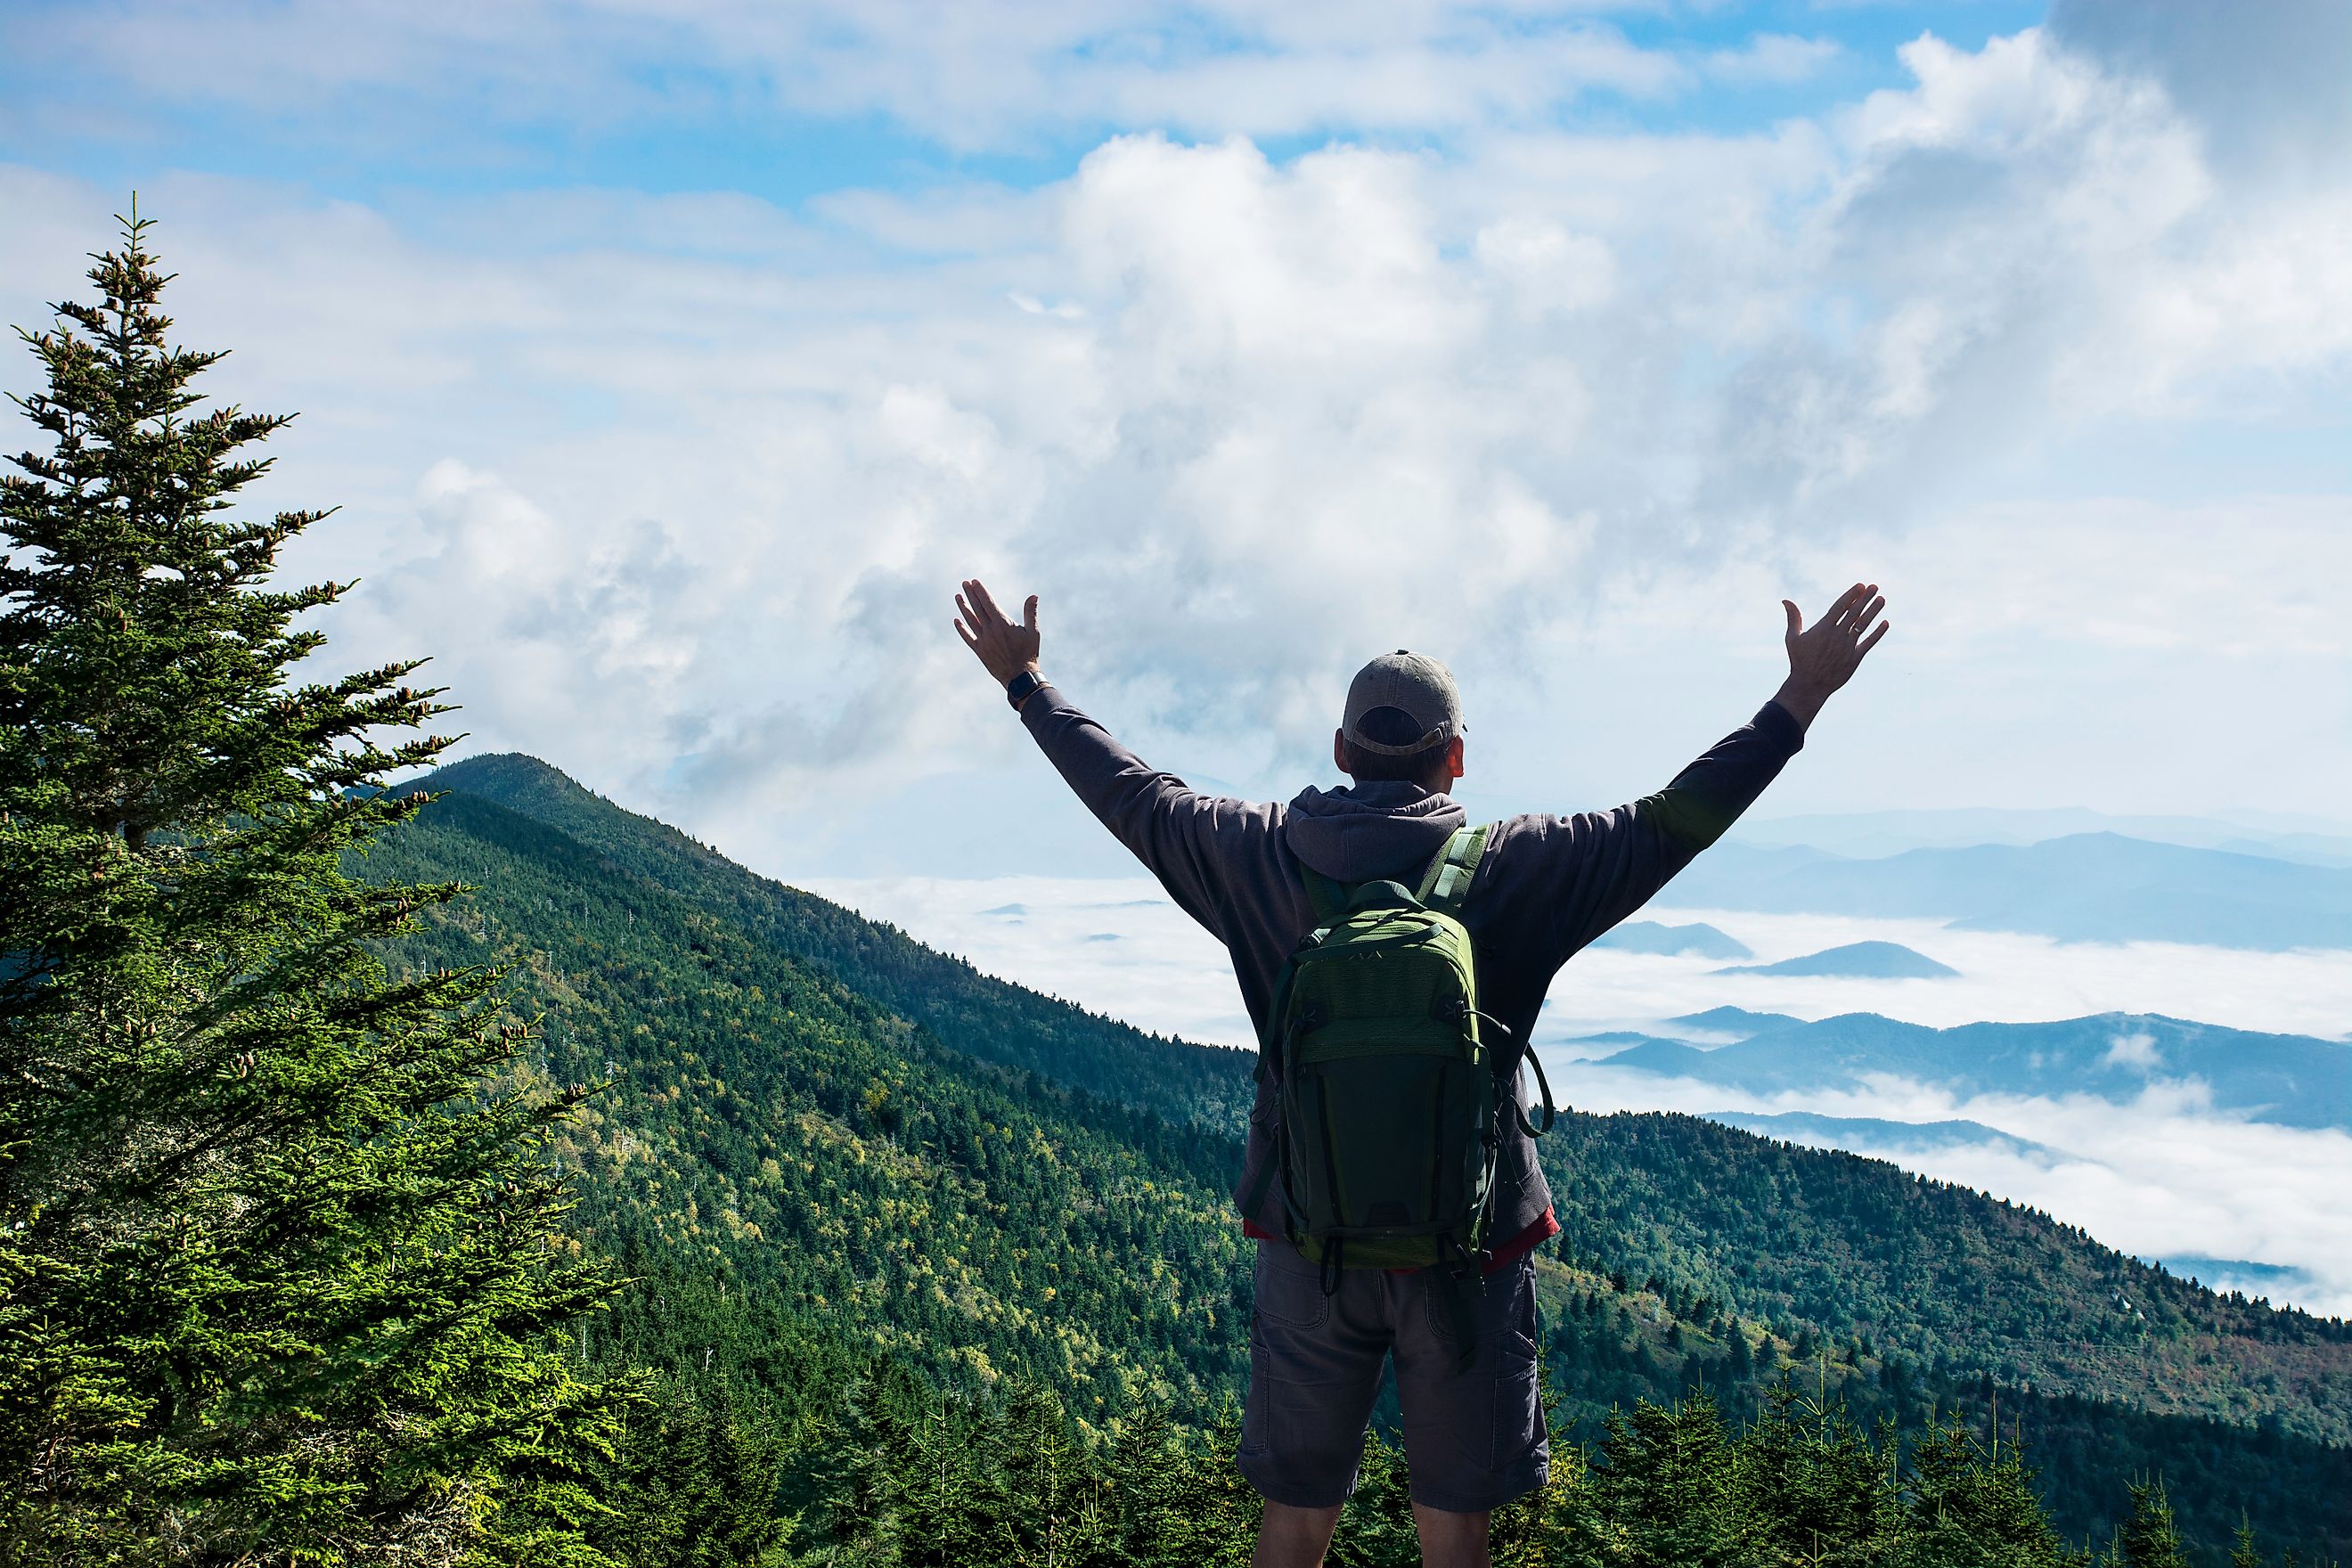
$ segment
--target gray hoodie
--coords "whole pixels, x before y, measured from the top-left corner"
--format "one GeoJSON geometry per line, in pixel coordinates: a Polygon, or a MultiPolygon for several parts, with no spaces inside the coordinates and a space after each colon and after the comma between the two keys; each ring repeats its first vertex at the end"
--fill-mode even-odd
{"type": "MultiPolygon", "coordinates": [[[[1145,764],[1048,684],[1024,703],[1022,721],[1079,798],[1155,876],[1175,902],[1225,944],[1252,1022],[1263,1038],[1277,977],[1288,955],[1315,923],[1299,866],[1348,883],[1385,878],[1413,884],[1448,837],[1467,820],[1459,802],[1405,783],[1370,783],[1327,791],[1308,787],[1286,805],[1202,795],[1145,764]]],[[[1607,812],[1507,817],[1492,831],[1462,917],[1472,936],[1481,1005],[1511,1031],[1497,1051],[1500,1067],[1514,1077],[1552,977],[1573,953],[1638,909],[1748,808],[1802,743],[1802,728],[1783,707],[1771,703],[1685,768],[1661,792],[1607,812]]],[[[1529,1139],[1512,1123],[1501,1152],[1491,1243],[1499,1247],[1549,1233],[1550,1194],[1529,1139]]],[[[1273,1152],[1269,1126],[1279,1104],[1269,1083],[1260,1082],[1236,1202],[1273,1152]]],[[[1248,1221],[1266,1234],[1280,1234],[1279,1195],[1269,1190],[1248,1221]]]]}

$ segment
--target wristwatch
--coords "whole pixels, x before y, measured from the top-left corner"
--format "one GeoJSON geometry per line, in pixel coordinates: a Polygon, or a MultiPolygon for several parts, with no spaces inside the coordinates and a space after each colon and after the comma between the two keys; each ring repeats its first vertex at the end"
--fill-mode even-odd
{"type": "Polygon", "coordinates": [[[1006,684],[1006,695],[1008,702],[1018,712],[1029,698],[1047,682],[1037,671],[1024,669],[1006,684]]]}

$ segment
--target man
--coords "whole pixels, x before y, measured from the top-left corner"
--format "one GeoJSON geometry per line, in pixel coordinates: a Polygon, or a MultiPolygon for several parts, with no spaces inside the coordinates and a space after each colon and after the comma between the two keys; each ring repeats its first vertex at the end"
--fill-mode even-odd
{"type": "MultiPolygon", "coordinates": [[[[1238,1464],[1266,1504],[1253,1563],[1261,1568],[1318,1564],[1354,1479],[1384,1360],[1394,1356],[1415,1521],[1430,1568],[1486,1568],[1489,1510],[1544,1483],[1549,1446],[1540,1411],[1531,1250],[1559,1229],[1530,1137],[1506,1113],[1482,1285],[1465,1310],[1460,1295],[1441,1301],[1439,1270],[1338,1269],[1330,1282],[1285,1238],[1280,1199],[1259,1176],[1274,1153],[1275,1085],[1263,1074],[1235,1201],[1258,1200],[1243,1225],[1258,1242],[1251,1373],[1238,1464]],[[1457,1326],[1467,1331],[1468,1354],[1455,1353],[1457,1326]]],[[[1035,595],[1013,625],[978,580],[958,595],[957,633],[998,681],[1042,750],[1085,804],[1153,873],[1174,900],[1223,942],[1262,1040],[1282,966],[1317,921],[1301,868],[1345,885],[1386,879],[1412,886],[1466,819],[1449,790],[1464,775],[1465,749],[1458,692],[1443,664],[1403,650],[1371,660],[1351,684],[1332,756],[1352,784],[1328,792],[1309,787],[1286,806],[1202,795],[1141,763],[1041,676],[1035,595]]],[[[1772,700],[1654,795],[1608,813],[1509,817],[1491,831],[1459,917],[1471,934],[1481,1008],[1503,1024],[1496,1061],[1517,1098],[1520,1044],[1530,1038],[1549,980],[1570,955],[1635,910],[1734,822],[1801,745],[1806,728],[1888,628],[1874,584],[1854,584],[1812,627],[1784,600],[1789,676],[1772,700]]]]}

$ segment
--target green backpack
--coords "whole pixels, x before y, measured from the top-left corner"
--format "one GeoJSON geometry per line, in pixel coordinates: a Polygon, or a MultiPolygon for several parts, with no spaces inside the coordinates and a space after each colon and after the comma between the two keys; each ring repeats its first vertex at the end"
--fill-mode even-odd
{"type": "Polygon", "coordinates": [[[1506,1106],[1531,1137],[1549,1130],[1556,1113],[1538,1062],[1543,1125],[1529,1122],[1486,1037],[1508,1029],[1478,1010],[1471,938],[1457,915],[1470,889],[1489,829],[1454,832],[1413,890],[1388,879],[1345,886],[1307,869],[1306,885],[1318,923],[1290,957],[1278,981],[1258,1069],[1276,1079],[1281,1111],[1275,1152],[1244,1207],[1254,1212],[1267,1180],[1279,1182],[1288,1240],[1322,1267],[1326,1291],[1336,1289],[1339,1268],[1442,1267],[1455,1281],[1473,1281],[1488,1231],[1506,1106]]]}

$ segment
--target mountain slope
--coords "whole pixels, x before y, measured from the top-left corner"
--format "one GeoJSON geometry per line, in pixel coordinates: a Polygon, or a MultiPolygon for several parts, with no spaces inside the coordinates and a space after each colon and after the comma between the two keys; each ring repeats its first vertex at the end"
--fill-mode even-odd
{"type": "Polygon", "coordinates": [[[541,1054],[509,1087],[527,1093],[596,1085],[554,1152],[584,1173],[578,1230],[603,1251],[663,1257],[827,1325],[831,1331],[957,1382],[1022,1367],[1114,1410],[1145,1395],[1202,1404],[1232,1383],[1243,1352],[1232,1313],[1245,1290],[1246,1250],[1226,1217],[1224,1194],[1239,1147],[1026,1072],[977,1062],[809,963],[788,956],[565,834],[478,796],[454,791],[374,849],[364,869],[390,879],[464,879],[478,889],[467,906],[407,944],[402,956],[415,964],[509,963],[517,1006],[540,1017],[541,1054]]]}
{"type": "Polygon", "coordinates": [[[1011,1067],[1047,1071],[1058,1081],[1195,1124],[1226,1130],[1240,1126],[1249,1108],[1248,1058],[1229,1049],[1174,1041],[984,975],[961,961],[924,947],[890,925],[871,921],[829,900],[748,871],[670,826],[614,805],[538,759],[507,752],[471,758],[440,770],[424,784],[494,802],[561,831],[598,852],[613,868],[660,886],[788,956],[819,963],[844,983],[970,1054],[1011,1067]]]}
{"type": "MultiPolygon", "coordinates": [[[[431,929],[412,962],[513,962],[520,1003],[544,1011],[542,1054],[517,1087],[607,1082],[562,1154],[584,1173],[583,1238],[755,1293],[811,1332],[898,1353],[941,1381],[975,1383],[1018,1367],[1052,1382],[1089,1418],[1155,1399],[1202,1412],[1238,1384],[1247,1319],[1247,1257],[1222,1195],[1236,1159],[1249,1058],[1163,1042],[1000,982],[829,904],[745,872],[659,824],[619,811],[538,763],[503,758],[433,780],[501,790],[521,811],[458,787],[377,850],[370,874],[479,883],[472,909],[431,929]]],[[[1830,1382],[1866,1401],[1888,1380],[1968,1405],[1976,1389],[2034,1384],[2054,1435],[2082,1433],[2047,1484],[2079,1519],[2121,1497],[2121,1453],[2210,1479],[2189,1501],[2217,1520],[2279,1488],[2312,1514],[2307,1476],[2339,1465],[2352,1412],[2351,1356],[2340,1328],[2192,1290],[2043,1217],[1873,1162],[1779,1144],[1689,1118],[1570,1115],[1543,1147],[1568,1235],[1540,1263],[1546,1315],[1564,1324],[1571,1301],[1612,1300],[1632,1339],[1580,1334],[1553,1358],[1591,1415],[1633,1387],[1667,1398],[1695,1377],[1752,1392],[1764,1372],[1723,1362],[1730,1331],[1759,1358],[1845,1346],[1830,1382]]]]}
{"type": "Polygon", "coordinates": [[[2273,1423],[2284,1430],[2341,1444],[2352,1427],[2352,1325],[2220,1296],[2117,1252],[2040,1212],[1914,1175],[1878,1160],[1777,1142],[1696,1117],[1628,1114],[1582,1120],[1544,1162],[1560,1197],[1563,1254],[1661,1280],[1674,1293],[1727,1304],[1751,1319],[1867,1342],[1913,1361],[2043,1390],[2121,1399],[2153,1412],[2273,1423]]]}
{"type": "MultiPolygon", "coordinates": [[[[2268,1413],[2291,1430],[2339,1442],[2352,1437],[2352,1360],[2340,1331],[2303,1314],[2241,1307],[2165,1277],[2033,1212],[1840,1152],[1789,1147],[1688,1116],[1573,1114],[1538,1147],[1559,1199],[1565,1253],[1687,1288],[1756,1319],[1835,1334],[1866,1332],[1922,1361],[2042,1384],[2048,1390],[2126,1398],[2154,1410],[2249,1419],[2268,1413]],[[2114,1315],[2115,1294],[2168,1304],[2158,1342],[2114,1315]]],[[[1136,1108],[1198,1127],[1209,1104],[1245,1105],[1249,1058],[1242,1053],[1165,1045],[974,971],[822,900],[752,875],[663,825],[619,810],[534,759],[499,758],[457,764],[429,782],[458,790],[436,813],[488,787],[548,819],[608,865],[646,878],[709,930],[734,929],[858,990],[864,976],[880,975],[913,1015],[946,1020],[921,1037],[1091,1091],[1106,1079],[1100,1052],[1120,1047],[1123,1098],[1136,1108]],[[1181,1065],[1151,1070],[1160,1051],[1181,1065]],[[1000,1036],[976,1026],[1003,1017],[1000,1036]]],[[[2024,1026],[1979,1025],[1941,1032],[1860,1016],[1769,1027],[1748,1040],[1689,1057],[1703,1066],[1801,1037],[1839,1048],[1959,1036],[1973,1054],[2024,1026]]],[[[1239,1109],[1187,1148],[1202,1174],[1235,1160],[1239,1109]]],[[[2102,1050],[2100,1020],[2081,1020],[2102,1050]]]]}
{"type": "Polygon", "coordinates": [[[1624,921],[1595,940],[1591,946],[1663,955],[1694,955],[1705,958],[1734,959],[1752,956],[1752,949],[1717,929],[1706,923],[1669,924],[1639,921],[1624,921]]]}
{"type": "Polygon", "coordinates": [[[1769,963],[1732,966],[1717,970],[1715,973],[1782,976],[1883,978],[1941,978],[1957,976],[1959,972],[1899,943],[1866,940],[1769,963]]]}
{"type": "Polygon", "coordinates": [[[2059,1158],[2062,1152],[1973,1121],[1951,1120],[1930,1122],[1910,1122],[1872,1118],[1852,1118],[1805,1112],[1761,1113],[1710,1111],[1706,1119],[1768,1137],[1820,1147],[1910,1154],[1939,1152],[1956,1145],[1990,1146],[2014,1156],[2048,1162],[2059,1158]]]}

